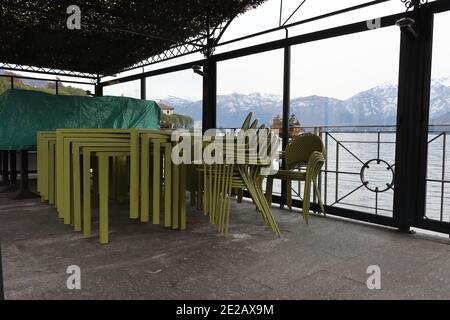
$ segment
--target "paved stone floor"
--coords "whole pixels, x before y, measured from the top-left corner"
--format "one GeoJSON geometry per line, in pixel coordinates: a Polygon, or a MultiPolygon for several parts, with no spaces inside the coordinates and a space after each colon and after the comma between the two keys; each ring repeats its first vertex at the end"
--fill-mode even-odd
{"type": "Polygon", "coordinates": [[[57,219],[55,209],[37,199],[16,201],[7,199],[4,194],[0,196],[0,235],[2,244],[5,293],[6,299],[443,299],[450,299],[450,243],[447,238],[419,235],[406,235],[390,229],[328,217],[313,216],[307,226],[297,213],[274,208],[274,214],[284,234],[279,239],[267,229],[251,203],[233,203],[229,236],[225,237],[218,234],[201,212],[190,208],[187,231],[171,231],[161,227],[128,220],[128,207],[111,205],[110,242],[107,246],[98,244],[98,234],[87,240],[57,219]],[[77,264],[81,269],[82,289],[73,291],[66,289],[66,267],[77,264]],[[381,269],[381,290],[368,290],[366,283],[368,276],[366,270],[369,265],[378,265],[381,269]]]}

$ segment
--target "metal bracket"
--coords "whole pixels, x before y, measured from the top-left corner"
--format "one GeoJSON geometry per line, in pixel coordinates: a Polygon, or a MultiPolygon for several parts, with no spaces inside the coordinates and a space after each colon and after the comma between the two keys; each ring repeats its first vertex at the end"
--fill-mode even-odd
{"type": "Polygon", "coordinates": [[[419,35],[418,34],[413,27],[414,23],[415,25],[415,20],[409,17],[406,17],[401,19],[396,22],[396,25],[402,29],[404,29],[408,30],[413,37],[418,38],[419,35]]]}

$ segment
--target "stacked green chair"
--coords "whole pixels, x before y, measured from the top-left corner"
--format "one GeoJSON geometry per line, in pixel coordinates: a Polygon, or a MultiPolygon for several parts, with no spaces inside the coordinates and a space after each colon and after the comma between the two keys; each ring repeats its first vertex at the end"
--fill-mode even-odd
{"type": "Polygon", "coordinates": [[[274,175],[267,177],[266,196],[268,203],[272,202],[273,179],[278,179],[288,181],[288,191],[287,204],[290,210],[292,210],[292,204],[291,181],[302,181],[305,183],[303,201],[302,214],[306,222],[308,222],[310,205],[311,182],[319,203],[320,210],[324,213],[324,208],[318,186],[318,178],[321,169],[325,161],[325,148],[322,141],[319,136],[310,133],[306,133],[298,136],[289,142],[284,153],[284,169],[280,170],[274,175]]]}
{"type": "MultiPolygon", "coordinates": [[[[280,236],[281,232],[272,214],[270,205],[267,202],[262,189],[262,181],[264,177],[261,174],[261,169],[270,165],[269,163],[258,162],[258,159],[251,159],[250,147],[248,142],[244,142],[244,145],[240,145],[235,142],[232,146],[225,144],[224,153],[234,153],[234,163],[212,164],[204,164],[202,171],[204,174],[204,184],[205,194],[204,209],[206,214],[209,214],[210,222],[216,226],[219,232],[227,235],[229,227],[230,203],[232,195],[232,190],[238,190],[247,189],[251,195],[253,201],[264,220],[274,233],[280,236]]],[[[245,130],[257,128],[258,121],[254,120],[251,124],[252,113],[248,115],[241,129],[245,130]]],[[[261,126],[258,130],[270,130],[265,128],[265,126],[261,126]]],[[[259,146],[253,146],[255,149],[259,146]]]]}
{"type": "MultiPolygon", "coordinates": [[[[195,185],[196,190],[195,195],[196,195],[195,200],[192,197],[194,193],[191,191],[191,205],[196,205],[198,210],[199,209],[203,208],[205,215],[213,208],[212,201],[210,199],[212,190],[212,180],[210,179],[213,171],[211,166],[205,165],[201,165],[193,166],[194,172],[191,176],[190,180],[196,182],[195,185]],[[191,178],[193,174],[194,176],[196,171],[198,173],[195,178],[191,178]]],[[[231,190],[231,195],[237,195],[238,203],[242,203],[243,195],[243,190],[245,186],[243,183],[238,183],[237,180],[231,190]]],[[[246,117],[240,129],[242,130],[246,130],[250,129],[253,115],[253,112],[250,112],[246,117]]],[[[207,145],[211,142],[203,142],[203,150],[207,145]]],[[[214,215],[210,216],[211,222],[214,220],[214,215]]],[[[237,167],[234,173],[238,175],[237,167]]]]}

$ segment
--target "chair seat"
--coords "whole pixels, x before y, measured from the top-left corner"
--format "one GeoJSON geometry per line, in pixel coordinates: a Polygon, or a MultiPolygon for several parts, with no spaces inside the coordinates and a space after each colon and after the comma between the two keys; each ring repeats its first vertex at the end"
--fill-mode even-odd
{"type": "Polygon", "coordinates": [[[290,170],[279,170],[273,177],[274,179],[293,180],[305,180],[306,178],[306,172],[290,170]]]}

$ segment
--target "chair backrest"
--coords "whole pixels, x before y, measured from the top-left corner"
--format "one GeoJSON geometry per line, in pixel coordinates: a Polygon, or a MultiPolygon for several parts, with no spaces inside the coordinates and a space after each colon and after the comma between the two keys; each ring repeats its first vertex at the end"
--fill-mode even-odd
{"type": "Polygon", "coordinates": [[[250,129],[256,129],[258,125],[258,119],[255,119],[250,126],[250,129]]]}
{"type": "Polygon", "coordinates": [[[325,154],[325,149],[322,141],[320,137],[314,134],[310,133],[305,133],[296,137],[290,141],[286,148],[285,157],[286,168],[291,169],[299,165],[307,164],[310,157],[313,152],[317,151],[325,154]]]}
{"type": "Polygon", "coordinates": [[[245,130],[249,129],[252,116],[253,116],[253,114],[251,111],[247,116],[242,125],[241,129],[244,129],[245,130]]]}

